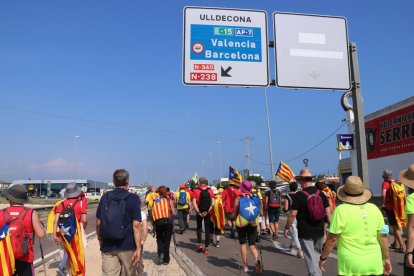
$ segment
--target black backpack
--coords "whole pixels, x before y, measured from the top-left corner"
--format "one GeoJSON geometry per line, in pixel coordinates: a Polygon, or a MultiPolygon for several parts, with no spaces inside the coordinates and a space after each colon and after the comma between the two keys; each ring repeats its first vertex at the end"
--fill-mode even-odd
{"type": "Polygon", "coordinates": [[[132,221],[127,219],[126,208],[126,201],[130,193],[128,192],[120,196],[115,196],[113,191],[110,191],[105,199],[103,200],[99,215],[100,219],[100,232],[99,234],[102,239],[115,240],[122,240],[127,234],[130,230],[132,226],[132,221]]]}
{"type": "Polygon", "coordinates": [[[275,208],[280,208],[281,204],[281,196],[280,191],[276,189],[277,190],[270,190],[270,192],[268,202],[268,207],[275,208]]]}
{"type": "Polygon", "coordinates": [[[73,204],[69,203],[68,202],[65,206],[65,202],[63,202],[61,203],[62,207],[62,210],[60,214],[59,215],[58,221],[57,223],[59,228],[64,227],[70,225],[76,225],[76,217],[74,209],[79,200],[76,200],[73,204]]]}
{"type": "Polygon", "coordinates": [[[208,211],[211,205],[211,199],[210,194],[209,192],[210,188],[202,189],[198,188],[200,191],[200,197],[199,201],[198,206],[200,212],[204,212],[208,211]]]}

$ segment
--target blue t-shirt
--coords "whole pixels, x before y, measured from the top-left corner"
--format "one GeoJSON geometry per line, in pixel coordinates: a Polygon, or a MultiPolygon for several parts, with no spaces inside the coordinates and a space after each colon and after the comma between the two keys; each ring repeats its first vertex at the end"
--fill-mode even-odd
{"type": "MultiPolygon", "coordinates": [[[[133,233],[133,229],[132,224],[130,230],[127,234],[124,239],[120,240],[107,240],[103,239],[102,241],[100,250],[104,253],[112,252],[116,250],[135,250],[136,248],[133,233]]],[[[136,194],[130,193],[126,200],[126,215],[128,220],[132,221],[141,221],[141,207],[140,198],[136,194]]],[[[99,203],[96,213],[96,217],[100,220],[100,210],[104,201],[107,200],[109,193],[113,193],[114,196],[121,196],[128,192],[127,190],[120,188],[116,188],[115,190],[105,193],[102,197],[99,203]]]]}

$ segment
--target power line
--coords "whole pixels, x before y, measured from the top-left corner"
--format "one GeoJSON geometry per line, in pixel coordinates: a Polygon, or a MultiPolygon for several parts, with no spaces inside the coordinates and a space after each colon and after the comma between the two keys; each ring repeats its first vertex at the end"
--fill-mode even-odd
{"type": "MultiPolygon", "coordinates": [[[[333,135],[337,133],[347,122],[344,122],[336,129],[325,138],[321,141],[312,147],[310,149],[299,155],[286,161],[287,162],[289,162],[297,159],[301,157],[310,152],[319,146],[327,140],[333,135]]],[[[265,165],[270,165],[269,163],[265,163],[260,161],[258,161],[252,158],[249,158],[254,162],[264,166],[265,165]]]]}

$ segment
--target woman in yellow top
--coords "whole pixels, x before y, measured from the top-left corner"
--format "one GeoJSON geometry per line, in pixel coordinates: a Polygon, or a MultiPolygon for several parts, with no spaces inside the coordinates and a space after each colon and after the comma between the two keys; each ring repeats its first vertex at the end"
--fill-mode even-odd
{"type": "Polygon", "coordinates": [[[338,270],[338,275],[389,275],[392,270],[388,248],[388,241],[387,236],[389,232],[388,225],[384,224],[384,219],[381,212],[376,205],[368,202],[372,195],[371,191],[365,188],[361,179],[357,176],[349,176],[344,185],[339,188],[337,192],[337,196],[343,203],[336,208],[332,217],[329,234],[323,251],[320,257],[320,268],[324,273],[326,270],[327,258],[337,242],[338,270]]]}

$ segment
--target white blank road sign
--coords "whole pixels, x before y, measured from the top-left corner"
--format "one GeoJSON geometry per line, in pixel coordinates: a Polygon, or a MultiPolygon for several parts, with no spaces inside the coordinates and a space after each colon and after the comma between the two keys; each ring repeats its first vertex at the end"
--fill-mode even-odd
{"type": "Polygon", "coordinates": [[[189,85],[259,86],[268,86],[269,82],[268,49],[267,22],[267,15],[265,11],[195,7],[185,7],[184,11],[183,84],[189,85]]]}
{"type": "Polygon", "coordinates": [[[276,81],[277,86],[288,88],[305,88],[316,89],[347,90],[351,89],[348,39],[346,18],[339,17],[285,13],[273,13],[275,37],[276,81]]]}

